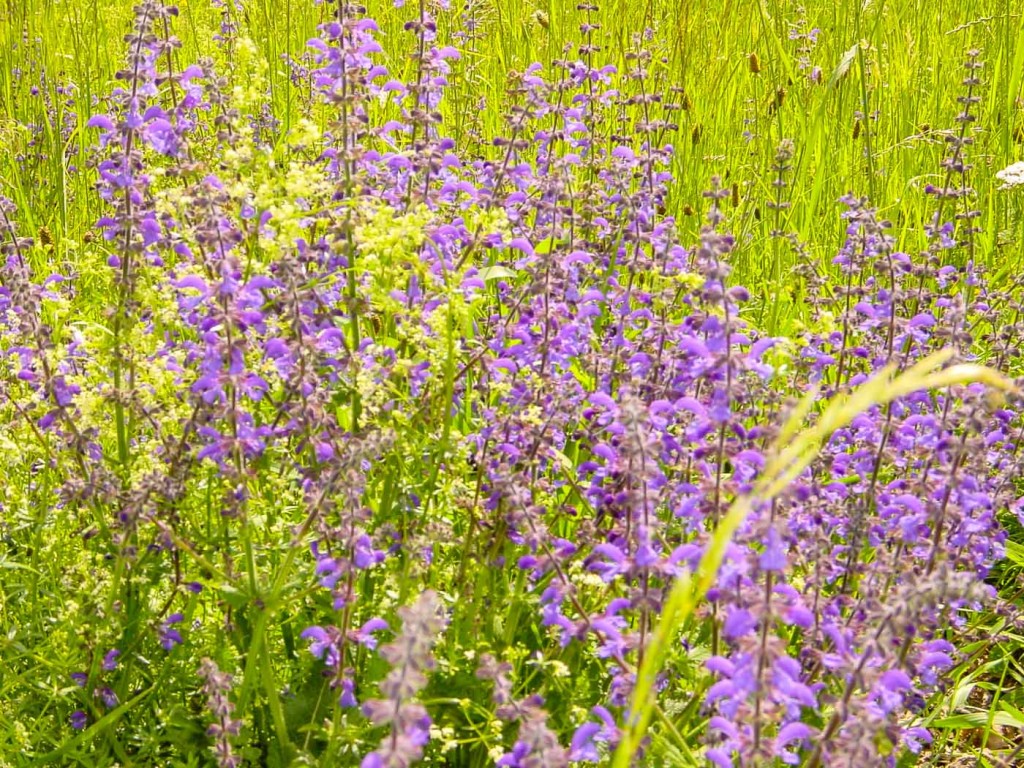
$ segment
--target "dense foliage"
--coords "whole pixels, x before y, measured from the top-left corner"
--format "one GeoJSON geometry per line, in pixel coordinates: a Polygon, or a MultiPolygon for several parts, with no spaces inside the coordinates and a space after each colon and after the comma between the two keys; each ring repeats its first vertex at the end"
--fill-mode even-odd
{"type": "MultiPolygon", "coordinates": [[[[388,71],[376,22],[347,0],[323,6],[318,35],[284,61],[295,100],[285,121],[272,94],[267,60],[241,27],[245,9],[226,0],[205,57],[185,60],[177,8],[150,0],[137,6],[114,87],[85,101],[84,114],[49,104],[47,130],[61,135],[61,172],[87,176],[104,213],[70,258],[56,259],[52,233],[24,227],[33,203],[0,188],[0,457],[6,472],[0,516],[0,765],[433,765],[543,768],[592,763],[729,766],[950,764],[950,749],[933,743],[950,686],[990,658],[1017,623],[1013,593],[996,588],[1020,507],[1022,400],[1002,373],[1015,372],[1023,330],[1021,279],[986,269],[972,177],[976,116],[985,82],[981,53],[965,50],[958,111],[911,247],[867,198],[847,194],[832,218],[843,244],[824,264],[785,222],[797,143],[779,141],[768,179],[772,243],[796,262],[785,288],[805,310],[785,328],[771,295],[754,297],[731,276],[737,243],[724,224],[739,188],[709,174],[696,238],[676,219],[671,176],[687,94],[661,76],[649,33],[636,35],[618,65],[602,52],[600,9],[579,5],[579,44],[551,65],[509,71],[499,137],[471,125],[452,139],[443,102],[461,51],[437,38],[443,2],[407,8],[408,71],[388,71]],[[690,614],[666,609],[671,588],[694,573],[714,581],[690,614]],[[638,694],[638,672],[662,635],[652,699],[638,694]],[[721,533],[738,500],[750,500],[734,534],[721,533]],[[768,467],[793,475],[763,493],[768,467]],[[653,719],[646,735],[635,726],[644,707],[653,719]]],[[[1024,719],[997,696],[981,725],[1024,719]]],[[[798,68],[808,87],[826,87],[826,75],[808,60],[798,68]]],[[[86,100],[81,83],[56,86],[64,106],[86,100]]],[[[818,33],[797,30],[792,38],[807,57],[818,33]]],[[[26,153],[20,171],[43,173],[49,161],[26,153]]],[[[1006,741],[1008,766],[1021,749],[1006,741]]]]}

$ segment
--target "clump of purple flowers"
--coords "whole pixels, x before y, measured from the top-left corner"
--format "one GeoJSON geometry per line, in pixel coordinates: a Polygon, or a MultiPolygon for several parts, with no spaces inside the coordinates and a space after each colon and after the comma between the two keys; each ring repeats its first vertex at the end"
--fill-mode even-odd
{"type": "MultiPolygon", "coordinates": [[[[218,3],[217,58],[181,62],[173,7],[147,0],[138,5],[117,87],[88,121],[100,216],[93,241],[110,268],[100,279],[111,303],[94,323],[69,323],[87,276],[40,268],[39,245],[19,232],[16,206],[0,195],[0,412],[23,449],[9,452],[13,507],[46,510],[68,530],[83,602],[73,604],[74,683],[90,689],[87,707],[62,716],[78,732],[90,722],[116,755],[121,728],[148,735],[176,700],[165,680],[196,694],[182,661],[196,658],[217,765],[238,767],[247,748],[267,762],[358,755],[364,768],[398,768],[446,752],[511,768],[605,762],[634,714],[636,682],[674,582],[696,567],[731,503],[754,489],[793,404],[811,388],[841,398],[884,369],[903,371],[937,350],[1010,368],[1020,336],[1021,281],[996,288],[973,259],[977,232],[967,156],[981,62],[970,54],[962,110],[919,255],[904,252],[869,199],[843,198],[845,239],[828,281],[794,238],[809,301],[808,324],[788,337],[768,335],[759,321],[768,314],[733,277],[737,241],[726,229],[727,188],[715,177],[700,202],[707,220],[693,239],[668,211],[676,149],[674,87],[655,76],[647,36],[636,36],[622,72],[601,60],[597,6],[580,6],[582,44],[551,65],[510,72],[503,133],[484,145],[479,123],[467,128],[472,154],[448,135],[446,91],[467,62],[440,38],[435,3],[407,9],[413,77],[400,80],[384,66],[378,26],[349,0],[324,4],[318,34],[290,65],[299,111],[283,129],[256,45],[240,36],[236,2],[218,3]],[[241,659],[235,680],[209,659],[241,659]],[[118,708],[118,730],[99,718],[118,708]],[[388,624],[401,630],[378,648],[388,624]]],[[[747,520],[730,543],[708,598],[675,644],[656,686],[662,719],[634,763],[659,765],[679,732],[701,735],[691,747],[714,765],[890,765],[932,738],[919,717],[959,662],[972,611],[999,603],[989,580],[1007,545],[1003,522],[1021,507],[1021,399],[971,385],[915,393],[866,410],[827,438],[810,467],[747,520]]],[[[785,141],[774,159],[777,211],[795,147],[785,141]]],[[[143,758],[190,753],[191,745],[156,744],[143,758]]],[[[816,31],[794,32],[807,70],[816,31]]]]}
{"type": "Polygon", "coordinates": [[[381,698],[366,700],[361,711],[374,726],[386,726],[390,730],[376,750],[365,757],[361,764],[362,768],[396,768],[409,765],[422,757],[424,746],[430,738],[431,719],[425,708],[415,700],[416,695],[427,685],[429,672],[433,670],[435,664],[431,651],[446,623],[442,606],[436,593],[427,590],[411,605],[397,610],[403,627],[395,640],[382,646],[379,652],[391,668],[380,685],[381,698]]]}
{"type": "Polygon", "coordinates": [[[207,697],[207,707],[214,720],[207,729],[207,733],[213,740],[213,750],[219,768],[238,768],[242,763],[241,759],[234,751],[231,740],[238,736],[243,723],[234,717],[234,706],[228,696],[232,687],[232,676],[221,671],[216,663],[210,659],[204,657],[198,671],[198,676],[203,680],[203,690],[207,697]]]}

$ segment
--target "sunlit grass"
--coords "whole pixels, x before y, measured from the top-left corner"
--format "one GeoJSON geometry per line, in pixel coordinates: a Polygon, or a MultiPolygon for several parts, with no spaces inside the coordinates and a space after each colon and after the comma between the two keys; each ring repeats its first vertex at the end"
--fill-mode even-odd
{"type": "MultiPolygon", "coordinates": [[[[653,52],[642,87],[661,96],[656,116],[672,123],[657,139],[673,148],[671,194],[659,214],[678,218],[681,242],[698,242],[709,212],[708,181],[717,176],[724,186],[722,230],[735,233],[730,282],[751,290],[741,315],[755,336],[793,336],[813,326],[807,285],[796,266],[841,279],[833,259],[846,237],[836,202],[846,193],[865,198],[890,222],[896,249],[916,257],[933,243],[927,231],[937,206],[924,187],[944,184],[948,141],[959,129],[965,58],[975,48],[984,62],[965,179],[974,192],[947,206],[946,219],[976,207],[978,234],[944,256],[961,268],[972,258],[985,268],[994,289],[1009,284],[1024,265],[1024,190],[998,190],[995,172],[1024,157],[1024,13],[1008,0],[955,0],[923,9],[917,0],[788,3],[783,0],[606,0],[588,15],[574,0],[457,0],[439,15],[439,41],[461,49],[441,110],[464,161],[504,157],[492,140],[506,135],[510,73],[575,57],[582,22],[598,24],[599,57],[627,73],[641,49],[653,52]],[[780,143],[794,153],[779,170],[780,143]]],[[[405,559],[387,586],[360,575],[369,602],[406,607],[423,588],[444,590],[456,616],[438,653],[440,667],[469,687],[477,647],[506,651],[523,673],[517,695],[544,678],[551,709],[567,722],[587,719],[573,697],[592,692],[607,669],[577,647],[559,648],[536,624],[536,585],[509,565],[518,554],[499,515],[484,516],[477,455],[457,442],[487,423],[480,410],[501,402],[502,392],[465,396],[479,380],[486,312],[510,321],[524,273],[500,264],[481,273],[488,309],[449,306],[428,351],[439,372],[435,389],[418,394],[396,384],[383,422],[401,438],[370,478],[366,509],[403,536],[413,510],[466,536],[462,560],[418,571],[405,559]]],[[[16,204],[18,227],[38,243],[27,255],[36,275],[59,270],[74,277],[74,308],[46,305],[43,316],[58,327],[108,337],[118,290],[107,263],[118,245],[102,241],[95,224],[108,208],[95,192],[93,115],[108,112],[132,17],[131,4],[83,0],[10,0],[0,8],[0,193],[16,204]]],[[[27,690],[53,704],[78,693],[65,674],[76,667],[72,621],[81,613],[121,616],[133,643],[164,616],[98,554],[82,544],[91,523],[54,506],[1,507],[0,604],[0,656],[11,670],[0,682],[0,768],[26,763],[104,765],[204,738],[193,700],[181,695],[155,704],[166,681],[194,675],[192,659],[124,659],[148,685],[129,689],[126,671],[114,706],[68,738],[46,725],[67,716],[56,703],[33,720],[19,703],[27,690]],[[162,730],[123,743],[119,723],[150,707],[162,730]],[[67,587],[79,582],[96,591],[79,595],[67,587]],[[26,646],[21,631],[39,640],[26,646]]],[[[185,597],[187,621],[205,619],[214,604],[231,616],[217,647],[240,658],[235,698],[267,751],[245,757],[284,765],[323,739],[323,765],[356,765],[366,731],[331,704],[338,694],[313,666],[301,637],[316,590],[308,569],[301,492],[284,491],[292,468],[285,461],[250,482],[258,513],[237,536],[216,510],[221,480],[205,464],[180,511],[193,537],[173,530],[166,536],[209,584],[207,594],[185,597]]],[[[820,405],[809,394],[768,451],[768,467],[750,494],[714,501],[723,511],[697,572],[676,579],[639,668],[633,707],[620,713],[625,736],[611,760],[626,768],[650,725],[657,754],[679,765],[698,765],[707,716],[700,699],[710,683],[700,664],[719,648],[718,625],[695,623],[730,541],[753,509],[771,500],[816,459],[821,445],[858,415],[914,391],[976,382],[1011,391],[1016,374],[1011,354],[978,344],[969,353],[980,363],[942,367],[950,353],[928,358],[908,371],[892,364],[866,383],[820,405]],[[692,696],[665,712],[651,695],[664,666],[692,696]]],[[[900,765],[947,765],[948,756],[975,755],[980,766],[1013,765],[1024,724],[1018,617],[976,612],[965,620],[972,639],[948,676],[952,685],[917,715],[937,738],[921,757],[902,756],[900,765]]],[[[292,78],[288,57],[299,59],[332,6],[295,0],[245,2],[237,23],[266,63],[270,106],[279,123],[267,154],[285,157],[286,137],[305,115],[329,122],[292,78]]],[[[502,731],[485,698],[454,697],[432,687],[423,699],[460,728],[461,743],[435,764],[477,768],[501,753],[502,731]]],[[[417,3],[368,2],[391,77],[415,82],[417,69],[406,25],[417,3]]],[[[182,2],[174,25],[179,63],[224,55],[210,47],[221,15],[207,2],[182,2]]],[[[582,433],[545,459],[556,489],[544,501],[588,507],[575,473],[592,455],[582,433]]],[[[388,312],[361,318],[352,263],[338,305],[349,300],[344,342],[358,348],[368,329],[412,360],[388,312]]],[[[990,579],[1011,606],[1020,605],[1024,534],[1003,508],[1010,533],[1006,559],[990,579]]],[[[12,456],[26,433],[14,397],[0,399],[0,442],[12,456]]],[[[330,405],[340,424],[360,438],[366,423],[358,394],[339,390],[330,405]]],[[[117,420],[119,473],[147,460],[124,435],[150,426],[126,423],[119,409],[117,420]]],[[[54,481],[43,463],[16,470],[12,480],[46,497],[54,481]]],[[[168,566],[146,554],[138,578],[149,600],[168,566]]],[[[383,674],[385,663],[361,647],[357,664],[383,674]]],[[[584,392],[598,391],[596,373],[572,371],[584,392]]],[[[551,524],[558,536],[574,537],[578,521],[562,518],[551,524]]],[[[47,458],[51,445],[43,438],[22,448],[47,458]]],[[[631,135],[640,119],[633,111],[617,127],[631,135]]],[[[565,244],[535,241],[539,255],[565,244]]],[[[598,323],[620,322],[606,305],[598,323]]],[[[398,112],[381,100],[375,118],[398,112]]],[[[313,213],[334,213],[333,200],[313,213]]]]}

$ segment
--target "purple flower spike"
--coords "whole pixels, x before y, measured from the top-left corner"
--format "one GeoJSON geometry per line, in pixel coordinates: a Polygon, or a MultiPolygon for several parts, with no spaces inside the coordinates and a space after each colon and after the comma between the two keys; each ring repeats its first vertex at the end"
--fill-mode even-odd
{"type": "Polygon", "coordinates": [[[84,711],[80,710],[75,710],[70,717],[70,725],[76,730],[83,730],[86,726],[88,722],[88,717],[84,711]]]}
{"type": "Polygon", "coordinates": [[[182,613],[173,613],[162,622],[160,634],[160,643],[164,650],[169,652],[176,646],[183,643],[183,638],[179,631],[173,627],[184,620],[182,613]]]}

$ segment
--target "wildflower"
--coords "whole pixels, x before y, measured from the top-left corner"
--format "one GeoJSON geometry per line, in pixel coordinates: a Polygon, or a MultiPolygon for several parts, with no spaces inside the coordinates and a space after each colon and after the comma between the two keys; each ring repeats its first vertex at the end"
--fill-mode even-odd
{"type": "Polygon", "coordinates": [[[1020,186],[1024,186],[1024,162],[1016,162],[996,172],[995,176],[1000,182],[1000,189],[1012,189],[1020,186]]]}
{"type": "Polygon", "coordinates": [[[215,662],[205,657],[201,663],[198,674],[203,681],[203,688],[207,695],[207,707],[213,718],[213,722],[209,727],[207,732],[213,739],[213,751],[219,768],[239,768],[242,759],[234,752],[232,741],[240,732],[242,723],[233,717],[234,706],[228,697],[232,682],[232,676],[221,672],[215,662]]]}
{"type": "Polygon", "coordinates": [[[173,613],[166,618],[162,623],[160,633],[160,643],[165,651],[171,651],[177,645],[182,643],[183,639],[179,631],[173,626],[183,621],[184,617],[181,613],[173,613]]]}
{"type": "Polygon", "coordinates": [[[391,665],[391,669],[379,687],[385,698],[368,700],[363,705],[363,714],[375,724],[389,726],[392,734],[384,739],[378,749],[366,756],[361,763],[362,768],[382,768],[399,763],[407,765],[420,759],[424,746],[430,738],[431,719],[423,706],[413,700],[415,696],[427,683],[426,673],[435,666],[430,651],[446,622],[441,613],[441,606],[437,594],[426,590],[413,605],[398,609],[403,626],[400,635],[392,642],[381,647],[380,655],[391,665]]]}

